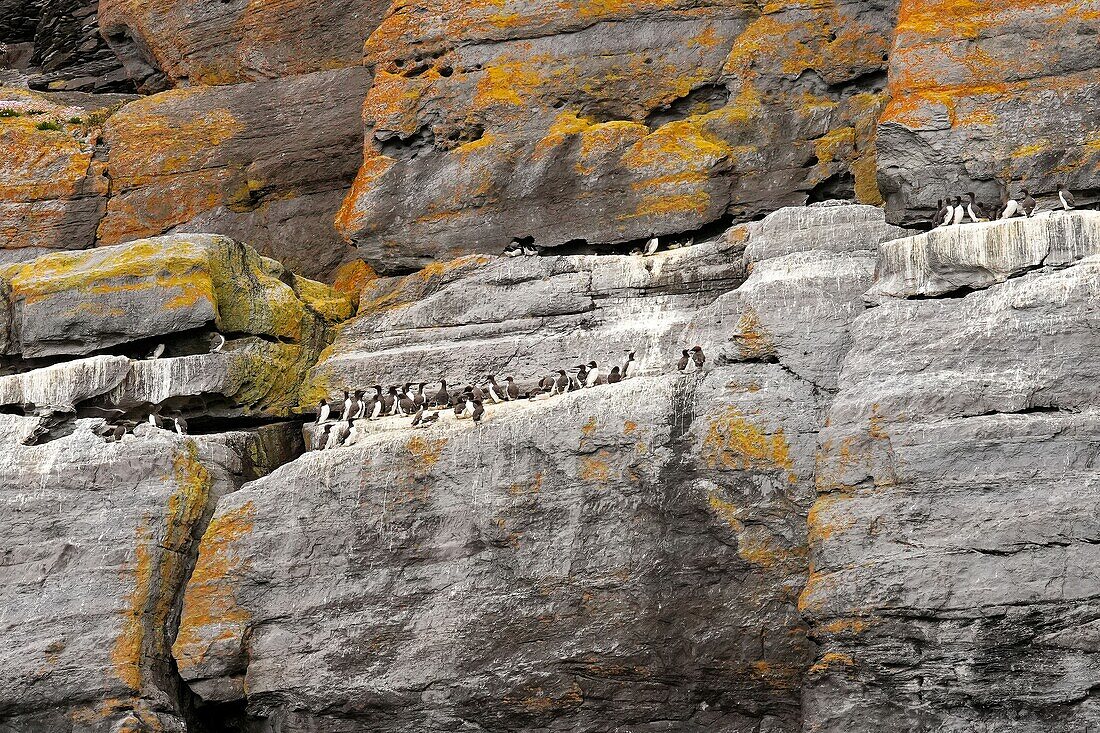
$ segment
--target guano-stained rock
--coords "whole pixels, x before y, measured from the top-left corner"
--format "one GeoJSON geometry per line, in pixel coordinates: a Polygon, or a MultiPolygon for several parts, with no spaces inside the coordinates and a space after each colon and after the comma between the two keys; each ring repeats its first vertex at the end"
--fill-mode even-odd
{"type": "Polygon", "coordinates": [[[867,300],[874,302],[891,297],[933,297],[960,291],[982,289],[1032,269],[1065,267],[1091,255],[1100,254],[1100,212],[1082,211],[1069,214],[1062,212],[1040,215],[1035,218],[944,227],[922,234],[891,241],[880,247],[874,286],[867,292],[867,300]]]}

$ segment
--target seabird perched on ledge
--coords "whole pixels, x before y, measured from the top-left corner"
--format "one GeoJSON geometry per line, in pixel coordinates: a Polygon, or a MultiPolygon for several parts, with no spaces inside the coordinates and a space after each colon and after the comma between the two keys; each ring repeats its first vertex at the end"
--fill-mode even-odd
{"type": "Polygon", "coordinates": [[[1074,209],[1075,203],[1074,198],[1070,191],[1066,188],[1065,184],[1058,184],[1057,190],[1060,201],[1064,210],[1068,211],[1074,209]]]}

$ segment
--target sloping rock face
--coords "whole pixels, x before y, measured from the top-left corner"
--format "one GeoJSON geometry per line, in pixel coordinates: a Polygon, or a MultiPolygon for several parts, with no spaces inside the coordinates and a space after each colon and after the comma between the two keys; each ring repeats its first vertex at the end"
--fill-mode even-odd
{"type": "Polygon", "coordinates": [[[105,0],[100,6],[100,23],[106,38],[144,91],[159,91],[169,85],[218,85],[277,78],[361,64],[363,43],[379,23],[387,5],[376,0],[280,0],[276,2],[253,3],[237,1],[213,3],[191,0],[180,2],[146,2],[142,0],[105,0]]]}
{"type": "Polygon", "coordinates": [[[377,269],[408,267],[467,252],[498,252],[513,236],[533,236],[539,246],[556,247],[575,240],[611,243],[693,230],[732,214],[749,216],[791,203],[843,193],[876,204],[873,151],[874,121],[881,106],[893,6],[865,2],[809,7],[801,3],[775,3],[766,11],[720,4],[527,3],[505,9],[493,3],[427,2],[396,3],[367,44],[367,63],[377,66],[376,78],[364,108],[367,136],[364,166],[340,217],[339,227],[377,269]]]}
{"type": "Polygon", "coordinates": [[[350,302],[327,287],[303,279],[223,236],[170,237],[75,253],[55,253],[0,270],[4,331],[0,383],[0,520],[6,529],[0,542],[0,627],[5,643],[0,651],[0,728],[7,731],[197,732],[193,693],[181,681],[170,651],[178,626],[184,588],[193,571],[200,542],[220,498],[295,458],[303,449],[299,427],[279,420],[295,405],[298,384],[329,338],[330,326],[350,314],[350,302]],[[222,331],[229,339],[222,347],[211,349],[211,331],[222,331]],[[159,357],[141,358],[160,341],[159,357]],[[199,430],[187,436],[184,420],[199,430]]]}
{"type": "Polygon", "coordinates": [[[1095,402],[1099,257],[1095,216],[1086,212],[966,227],[896,240],[880,209],[829,204],[782,211],[721,237],[651,257],[573,256],[511,259],[474,255],[364,287],[358,311],[323,352],[333,327],[351,314],[348,299],[220,237],[176,237],[82,253],[56,254],[4,270],[5,300],[14,325],[31,298],[46,299],[41,322],[71,337],[76,327],[56,312],[84,309],[84,291],[103,293],[105,308],[81,338],[29,340],[22,325],[8,329],[0,427],[5,639],[0,667],[0,719],[9,730],[51,731],[1076,731],[1100,724],[1091,691],[1096,685],[1095,402]],[[512,375],[525,389],[556,368],[595,358],[605,369],[635,351],[628,379],[554,397],[489,405],[479,424],[446,410],[428,427],[413,428],[407,416],[355,421],[343,446],[302,454],[330,427],[285,423],[291,405],[338,397],[343,389],[448,378],[454,385],[512,375]],[[308,328],[323,332],[297,370],[264,368],[271,355],[233,367],[248,349],[305,344],[308,328]],[[676,371],[681,351],[698,343],[709,357],[704,370],[676,371]],[[148,417],[187,416],[195,430],[188,437],[148,417]],[[222,352],[209,353],[210,328],[233,332],[222,352]],[[181,315],[166,321],[156,304],[174,301],[181,315]],[[115,312],[128,301],[148,327],[115,312]],[[138,358],[158,342],[167,344],[161,359],[138,358]]]}
{"type": "Polygon", "coordinates": [[[309,276],[329,272],[344,259],[343,245],[333,230],[332,220],[360,160],[356,148],[362,132],[355,116],[370,77],[364,69],[356,68],[304,76],[289,80],[232,86],[224,89],[170,92],[130,104],[108,121],[105,135],[111,151],[112,194],[99,229],[99,242],[111,244],[174,230],[215,232],[238,238],[309,276]]]}
{"type": "Polygon", "coordinates": [[[84,423],[71,435],[43,446],[20,446],[35,419],[5,415],[0,418],[4,457],[0,464],[0,518],[6,526],[0,580],[5,644],[0,651],[0,718],[5,731],[183,731],[187,696],[173,673],[169,651],[182,591],[195,559],[198,543],[219,498],[256,473],[248,472],[242,460],[254,438],[244,433],[190,438],[158,430],[108,445],[84,423]]]}
{"type": "Polygon", "coordinates": [[[881,211],[832,206],[781,213],[803,236],[796,251],[755,263],[749,275],[743,251],[759,237],[777,236],[775,221],[738,229],[715,241],[650,257],[466,258],[407,277],[373,281],[362,294],[359,316],[346,325],[317,368],[302,401],[369,384],[450,378],[456,385],[485,374],[514,375],[525,388],[552,369],[590,356],[609,366],[633,347],[638,360],[627,381],[551,399],[492,405],[482,426],[446,413],[434,427],[410,430],[407,417],[356,422],[344,449],[313,452],[221,502],[188,589],[174,650],[181,676],[202,700],[197,711],[237,711],[236,724],[311,731],[501,729],[799,731],[801,679],[816,657],[795,605],[809,571],[802,533],[814,492],[815,449],[830,391],[775,361],[797,347],[800,371],[824,373],[846,346],[836,314],[860,312],[876,261],[870,249],[837,252],[860,239],[871,249],[883,227],[881,211]],[[719,365],[705,373],[676,374],[675,359],[697,340],[719,365]],[[819,337],[801,341],[782,325],[795,318],[819,337]],[[776,345],[771,356],[739,348],[745,340],[776,345]]]}
{"type": "Polygon", "coordinates": [[[109,186],[104,151],[99,144],[99,131],[94,119],[95,109],[69,107],[50,102],[43,97],[19,90],[0,88],[0,148],[4,153],[4,175],[0,182],[0,249],[25,250],[36,255],[43,249],[81,249],[93,246],[99,221],[105,210],[109,186]]]}
{"type": "Polygon", "coordinates": [[[975,191],[986,201],[996,202],[1003,191],[1016,196],[1020,185],[1037,192],[1053,192],[1060,181],[1073,190],[1095,193],[1100,187],[1100,134],[1094,121],[1100,114],[1100,62],[1095,51],[1100,30],[1100,2],[1068,0],[1055,2],[963,3],[934,0],[901,0],[890,60],[890,100],[879,121],[877,148],[880,187],[885,196],[891,221],[929,219],[939,198],[975,191]]]}
{"type": "Polygon", "coordinates": [[[613,729],[673,721],[682,729],[797,730],[800,673],[813,656],[793,603],[806,569],[801,533],[811,491],[814,397],[808,388],[774,366],[727,368],[701,378],[651,377],[552,402],[498,407],[483,428],[455,420],[427,431],[391,430],[368,436],[351,449],[311,453],[223,502],[203,542],[174,650],[183,677],[206,701],[247,700],[249,713],[280,729],[327,731],[613,729]]]}
{"type": "Polygon", "coordinates": [[[1063,270],[1039,270],[963,298],[888,302],[857,319],[838,394],[831,406],[818,469],[820,497],[809,520],[814,571],[799,603],[814,627],[821,654],[805,698],[806,731],[870,730],[869,723],[888,730],[1089,730],[1100,722],[1093,692],[1098,681],[1095,596],[1100,585],[1096,572],[1096,316],[1098,259],[1092,255],[1063,270]]]}

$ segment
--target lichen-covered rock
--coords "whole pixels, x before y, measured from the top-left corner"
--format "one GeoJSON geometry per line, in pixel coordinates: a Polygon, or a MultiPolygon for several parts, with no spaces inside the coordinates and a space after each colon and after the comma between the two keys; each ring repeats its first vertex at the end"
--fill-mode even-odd
{"type": "Polygon", "coordinates": [[[876,145],[880,182],[892,222],[932,218],[937,199],[975,191],[986,202],[996,203],[1004,190],[1016,196],[1021,185],[1035,192],[1052,193],[1059,181],[1078,191],[1100,189],[1100,135],[1095,122],[1100,113],[1100,57],[1096,52],[1100,2],[1096,0],[1057,0],[1053,2],[963,3],[947,0],[901,0],[890,60],[890,100],[880,119],[876,145]]]}
{"type": "Polygon", "coordinates": [[[182,676],[206,702],[246,699],[249,713],[297,731],[444,731],[463,725],[502,730],[646,728],[671,718],[692,729],[798,731],[800,676],[812,653],[793,605],[807,565],[800,537],[811,476],[816,402],[807,385],[773,366],[750,365],[720,370],[706,376],[640,378],[556,400],[491,407],[484,426],[451,419],[423,432],[400,426],[369,435],[352,448],[312,453],[222,501],[206,535],[186,598],[174,652],[182,676]]]}
{"type": "Polygon", "coordinates": [[[92,118],[96,110],[58,105],[39,95],[16,89],[0,88],[0,156],[3,160],[3,174],[0,178],[0,249],[46,248],[81,249],[93,246],[99,221],[105,210],[109,181],[105,174],[106,164],[97,146],[99,131],[92,118]]]}
{"type": "Polygon", "coordinates": [[[539,246],[554,247],[578,240],[604,244],[693,230],[730,214],[746,218],[784,204],[842,195],[877,204],[873,155],[874,121],[881,104],[893,4],[872,2],[817,5],[774,3],[764,11],[718,4],[681,5],[660,0],[637,4],[582,1],[560,4],[532,0],[504,8],[494,4],[420,0],[396,3],[367,44],[367,61],[378,69],[364,108],[367,133],[365,163],[340,215],[339,227],[376,269],[392,271],[471,252],[498,253],[514,236],[534,236],[539,246]]]}
{"type": "Polygon", "coordinates": [[[374,0],[280,0],[273,2],[206,2],[202,0],[184,0],[180,2],[149,2],[145,0],[101,0],[99,15],[104,35],[138,83],[147,91],[158,91],[169,85],[210,85],[231,84],[335,69],[361,64],[363,44],[379,22],[388,4],[374,0]]]}
{"type": "Polygon", "coordinates": [[[365,68],[351,68],[274,81],[217,88],[196,88],[167,92],[132,103],[111,118],[104,133],[109,144],[112,188],[106,214],[98,229],[99,244],[112,244],[170,232],[203,232],[229,235],[284,263],[290,269],[311,277],[327,275],[346,258],[349,249],[334,229],[333,219],[360,163],[362,131],[358,113],[371,75],[365,68]]]}
{"type": "Polygon", "coordinates": [[[1100,723],[1090,692],[1100,681],[1094,630],[1098,587],[1095,518],[1098,500],[1094,458],[1097,448],[1097,343],[1100,258],[1093,256],[1061,271],[1028,274],[963,298],[886,302],[857,319],[838,394],[829,411],[817,473],[820,494],[809,523],[814,571],[800,602],[822,646],[807,685],[805,729],[818,732],[879,729],[963,731],[1010,728],[1021,731],[1086,730],[1100,723]]]}
{"type": "MultiPolygon", "coordinates": [[[[294,287],[295,280],[282,266],[225,237],[210,235],[174,235],[82,252],[58,252],[27,263],[7,266],[0,274],[7,293],[6,305],[10,313],[8,353],[28,359],[62,355],[81,355],[131,342],[185,332],[210,326],[226,334],[253,334],[317,347],[327,319],[337,320],[329,299],[319,303],[326,313],[314,309],[315,288],[294,287]]],[[[341,299],[329,291],[332,302],[341,299]]]]}
{"type": "Polygon", "coordinates": [[[886,243],[880,249],[874,284],[867,294],[868,301],[878,301],[890,297],[938,296],[949,293],[984,288],[1038,267],[1064,267],[1088,256],[1100,254],[1100,214],[1088,210],[1070,213],[1060,212],[1035,218],[938,228],[928,233],[904,238],[886,243]]]}
{"type": "Polygon", "coordinates": [[[89,429],[95,421],[84,421],[72,435],[36,447],[18,445],[33,419],[0,414],[0,435],[4,448],[0,466],[0,520],[5,528],[0,546],[0,603],[4,610],[0,624],[5,642],[0,648],[0,718],[6,731],[184,731],[188,693],[178,683],[168,651],[174,638],[184,583],[190,574],[199,541],[218,499],[258,473],[249,455],[261,448],[248,433],[189,438],[156,429],[109,444],[89,429]]]}

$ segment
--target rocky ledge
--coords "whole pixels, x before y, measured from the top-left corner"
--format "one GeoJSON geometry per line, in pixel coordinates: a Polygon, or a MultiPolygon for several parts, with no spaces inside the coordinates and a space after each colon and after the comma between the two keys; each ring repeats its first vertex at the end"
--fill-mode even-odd
{"type": "Polygon", "coordinates": [[[54,254],[0,271],[5,315],[0,521],[10,528],[0,571],[4,648],[0,653],[0,721],[19,731],[624,731],[1076,731],[1100,724],[1090,691],[1100,683],[1096,623],[1096,489],[1097,213],[1069,213],[905,236],[871,206],[819,205],[786,210],[689,247],[651,256],[465,257],[411,274],[367,282],[354,313],[348,300],[221,236],[181,235],[86,252],[54,254]],[[318,399],[342,400],[343,389],[446,379],[455,385],[511,376],[527,390],[552,371],[588,361],[618,365],[629,350],[637,355],[626,380],[562,395],[490,404],[480,424],[442,410],[438,422],[414,428],[408,416],[355,421],[339,448],[305,451],[318,399]],[[680,353],[698,344],[708,356],[704,370],[677,370],[680,353]]]}

